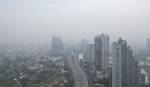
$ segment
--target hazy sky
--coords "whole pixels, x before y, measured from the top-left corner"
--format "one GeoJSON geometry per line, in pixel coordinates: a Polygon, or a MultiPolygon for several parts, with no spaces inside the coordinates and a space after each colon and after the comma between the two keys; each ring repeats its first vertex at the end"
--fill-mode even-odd
{"type": "Polygon", "coordinates": [[[136,46],[142,46],[145,44],[145,40],[150,36],[150,0],[0,0],[0,44],[2,45],[6,44],[10,45],[17,44],[44,43],[50,42],[52,36],[54,35],[61,36],[65,42],[75,43],[81,39],[84,38],[88,39],[92,41],[95,35],[103,33],[109,34],[112,40],[116,40],[118,37],[122,37],[123,39],[127,39],[131,45],[136,44],[136,46]]]}

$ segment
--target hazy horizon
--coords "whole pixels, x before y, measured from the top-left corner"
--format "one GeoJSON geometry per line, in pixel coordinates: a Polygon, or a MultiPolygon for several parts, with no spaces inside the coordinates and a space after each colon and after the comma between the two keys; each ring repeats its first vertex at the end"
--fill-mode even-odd
{"type": "Polygon", "coordinates": [[[95,36],[102,33],[107,33],[110,37],[111,41],[116,41],[120,37],[128,41],[129,44],[136,47],[144,47],[146,44],[146,39],[150,37],[150,5],[149,7],[150,1],[148,0],[93,0],[1,0],[0,3],[0,45],[20,45],[33,44],[50,43],[51,37],[55,35],[62,37],[63,41],[70,44],[78,43],[82,39],[86,39],[92,42],[95,36]]]}

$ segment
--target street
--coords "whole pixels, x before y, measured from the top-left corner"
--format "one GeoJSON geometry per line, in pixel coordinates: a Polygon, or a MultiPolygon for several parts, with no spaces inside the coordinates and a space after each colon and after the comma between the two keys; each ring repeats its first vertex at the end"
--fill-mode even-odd
{"type": "Polygon", "coordinates": [[[70,66],[72,70],[75,82],[74,86],[75,85],[74,87],[88,87],[88,80],[84,72],[80,67],[79,62],[78,63],[77,58],[74,57],[76,56],[71,55],[73,56],[71,56],[67,58],[70,66]]]}

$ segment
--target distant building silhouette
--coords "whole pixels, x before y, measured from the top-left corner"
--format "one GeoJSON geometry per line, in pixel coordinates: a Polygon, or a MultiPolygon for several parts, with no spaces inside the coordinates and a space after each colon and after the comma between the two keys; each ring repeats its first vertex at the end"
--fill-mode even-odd
{"type": "Polygon", "coordinates": [[[150,38],[148,39],[147,40],[147,49],[149,49],[150,51],[150,38]]]}
{"type": "Polygon", "coordinates": [[[109,36],[107,35],[101,34],[103,35],[97,36],[95,38],[95,60],[96,68],[101,71],[107,71],[109,67],[109,36]]]}
{"type": "Polygon", "coordinates": [[[85,39],[84,38],[81,42],[81,50],[83,54],[85,54],[87,50],[88,41],[85,39]]]}
{"type": "Polygon", "coordinates": [[[85,59],[90,63],[94,64],[95,62],[95,45],[93,44],[89,44],[88,43],[87,48],[85,55],[85,59]]]}
{"type": "Polygon", "coordinates": [[[95,39],[95,64],[96,72],[96,76],[98,79],[107,78],[109,73],[108,74],[109,66],[109,36],[104,34],[103,34],[99,36],[96,36],[95,39]]]}
{"type": "Polygon", "coordinates": [[[147,52],[144,53],[147,53],[147,56],[150,56],[150,38],[148,39],[147,40],[147,52]]]}
{"type": "Polygon", "coordinates": [[[52,50],[54,53],[55,54],[61,54],[64,50],[64,45],[62,39],[60,37],[56,37],[56,36],[52,38],[52,50]]]}

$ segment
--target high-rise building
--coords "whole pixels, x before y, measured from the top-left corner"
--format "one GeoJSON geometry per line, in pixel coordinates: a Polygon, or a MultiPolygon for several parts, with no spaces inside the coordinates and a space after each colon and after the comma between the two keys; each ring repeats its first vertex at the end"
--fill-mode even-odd
{"type": "Polygon", "coordinates": [[[127,44],[125,40],[119,39],[118,42],[119,46],[120,44],[120,48],[121,52],[120,50],[121,55],[120,53],[121,57],[121,62],[122,66],[121,64],[122,68],[121,66],[122,74],[122,85],[127,85],[127,81],[128,81],[127,77],[127,73],[128,69],[127,62],[128,48],[127,44]]]}
{"type": "Polygon", "coordinates": [[[93,64],[95,61],[95,48],[94,44],[89,44],[88,43],[87,48],[85,55],[85,59],[89,61],[88,62],[93,64]]]}
{"type": "Polygon", "coordinates": [[[133,65],[134,60],[133,59],[133,52],[128,45],[127,52],[127,65],[123,64],[123,65],[127,66],[126,71],[128,72],[125,72],[125,76],[126,74],[128,78],[125,79],[129,82],[125,82],[127,83],[123,85],[132,84],[132,82],[133,76],[131,76],[132,74],[132,70],[134,66],[133,65]]]}
{"type": "Polygon", "coordinates": [[[133,63],[133,67],[132,76],[133,74],[132,84],[139,84],[140,76],[139,76],[141,72],[140,71],[140,67],[139,69],[138,63],[139,62],[135,61],[133,63]]]}
{"type": "Polygon", "coordinates": [[[88,41],[85,39],[84,38],[81,42],[81,50],[84,55],[87,50],[88,41]]]}
{"type": "Polygon", "coordinates": [[[57,54],[62,53],[64,51],[64,47],[62,39],[60,37],[56,37],[56,36],[52,38],[52,51],[57,54]]]}
{"type": "Polygon", "coordinates": [[[115,42],[114,42],[112,46],[112,59],[113,57],[112,62],[112,87],[122,87],[122,69],[120,68],[122,68],[121,64],[122,66],[121,61],[121,45],[119,43],[115,42]]]}
{"type": "Polygon", "coordinates": [[[148,39],[147,40],[147,52],[146,52],[148,57],[149,55],[150,57],[150,38],[148,39]]]}
{"type": "Polygon", "coordinates": [[[99,36],[96,36],[95,39],[95,65],[96,69],[101,71],[106,72],[108,70],[109,66],[109,36],[104,34],[103,34],[99,36]]]}
{"type": "Polygon", "coordinates": [[[138,79],[139,73],[138,73],[139,71],[138,66],[138,62],[136,62],[135,57],[132,50],[127,44],[125,40],[119,39],[118,42],[114,42],[112,48],[112,55],[113,59],[111,60],[113,60],[112,67],[112,87],[123,87],[121,86],[125,87],[129,85],[133,85],[138,84],[138,79]]]}
{"type": "Polygon", "coordinates": [[[147,40],[147,49],[150,50],[150,38],[148,39],[147,40]]]}

